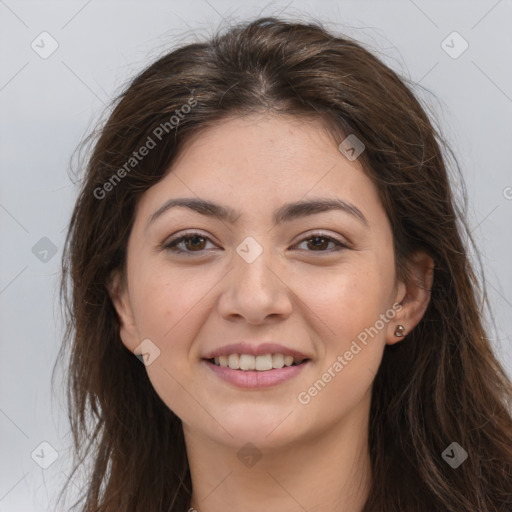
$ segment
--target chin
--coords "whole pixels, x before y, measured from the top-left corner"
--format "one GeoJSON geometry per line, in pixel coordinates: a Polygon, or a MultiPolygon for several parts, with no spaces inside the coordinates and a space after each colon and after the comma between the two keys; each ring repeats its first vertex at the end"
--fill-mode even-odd
{"type": "Polygon", "coordinates": [[[238,448],[250,442],[261,448],[275,448],[292,443],[297,440],[304,425],[299,420],[297,413],[301,411],[290,407],[265,404],[260,406],[247,403],[241,406],[224,407],[221,415],[214,414],[223,428],[219,427],[218,432],[222,437],[221,441],[238,448]]]}

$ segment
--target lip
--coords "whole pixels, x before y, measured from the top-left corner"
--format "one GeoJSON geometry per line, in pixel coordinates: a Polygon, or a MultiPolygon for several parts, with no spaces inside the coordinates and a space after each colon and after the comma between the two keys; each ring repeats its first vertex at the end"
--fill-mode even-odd
{"type": "Polygon", "coordinates": [[[234,370],[228,367],[224,367],[218,366],[205,359],[201,362],[208,368],[218,377],[231,384],[241,388],[264,388],[274,386],[289,380],[298,375],[306,367],[311,363],[310,359],[298,365],[263,371],[251,370],[234,370]]]}
{"type": "Polygon", "coordinates": [[[298,359],[311,359],[311,357],[295,349],[292,349],[279,344],[267,342],[256,345],[257,344],[246,342],[240,342],[242,343],[229,344],[212,351],[203,356],[203,359],[213,359],[220,356],[227,356],[231,354],[247,354],[255,356],[270,354],[277,354],[290,355],[298,359]]]}

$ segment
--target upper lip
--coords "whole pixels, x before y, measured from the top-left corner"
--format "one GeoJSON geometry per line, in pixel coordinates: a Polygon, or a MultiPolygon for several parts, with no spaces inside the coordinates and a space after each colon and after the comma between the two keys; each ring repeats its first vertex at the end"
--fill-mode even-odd
{"type": "Polygon", "coordinates": [[[229,344],[213,350],[205,355],[203,359],[213,359],[222,356],[227,356],[231,354],[248,354],[256,356],[270,354],[277,354],[290,355],[297,359],[310,359],[307,355],[295,349],[289,348],[277,343],[269,342],[259,343],[241,342],[239,343],[229,344]]]}

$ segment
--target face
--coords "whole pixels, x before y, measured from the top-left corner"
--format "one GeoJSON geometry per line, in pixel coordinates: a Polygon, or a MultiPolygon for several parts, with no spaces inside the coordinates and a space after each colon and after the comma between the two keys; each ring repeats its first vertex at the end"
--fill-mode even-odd
{"type": "Polygon", "coordinates": [[[253,115],[243,118],[225,120],[190,141],[166,176],[144,193],[139,203],[127,250],[126,281],[116,280],[111,293],[120,318],[122,342],[134,353],[146,352],[148,376],[160,397],[182,420],[185,430],[235,447],[250,441],[259,446],[276,446],[313,439],[354,415],[366,416],[369,410],[371,387],[386,344],[396,343],[395,330],[398,323],[407,324],[408,332],[419,318],[397,304],[405,298],[407,287],[396,279],[391,227],[372,181],[366,176],[357,160],[348,161],[318,121],[253,115]],[[213,203],[232,216],[206,215],[212,209],[170,205],[168,201],[186,198],[213,203]],[[340,208],[285,208],[294,202],[338,201],[340,208]]]}

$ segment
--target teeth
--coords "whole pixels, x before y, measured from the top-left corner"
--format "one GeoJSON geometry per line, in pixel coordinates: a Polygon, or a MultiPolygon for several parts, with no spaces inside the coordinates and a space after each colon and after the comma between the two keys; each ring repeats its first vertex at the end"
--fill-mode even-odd
{"type": "Polygon", "coordinates": [[[284,355],[282,354],[273,354],[272,357],[272,364],[273,368],[282,368],[284,365],[284,355]]]}
{"type": "Polygon", "coordinates": [[[256,356],[255,361],[256,370],[263,371],[267,370],[271,370],[273,367],[273,363],[272,356],[273,355],[270,354],[266,355],[260,355],[256,356]]]}
{"type": "Polygon", "coordinates": [[[282,368],[285,366],[289,367],[294,364],[299,364],[304,360],[299,358],[295,359],[293,356],[276,353],[277,354],[268,354],[255,356],[248,354],[231,354],[228,356],[221,356],[214,358],[214,361],[217,366],[228,367],[234,370],[250,370],[265,371],[282,368]]]}
{"type": "Polygon", "coordinates": [[[245,354],[241,354],[240,357],[240,369],[243,370],[254,370],[256,367],[256,359],[254,356],[245,354]]]}
{"type": "Polygon", "coordinates": [[[239,369],[240,367],[240,356],[237,354],[230,354],[228,357],[228,366],[232,369],[239,369]]]}

